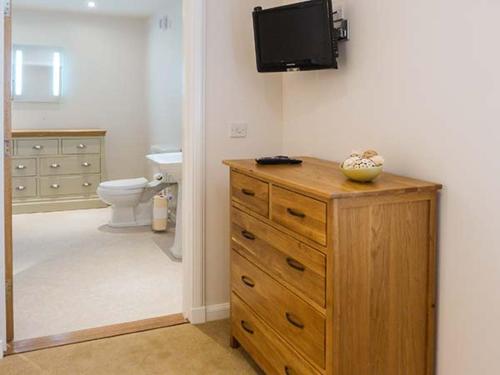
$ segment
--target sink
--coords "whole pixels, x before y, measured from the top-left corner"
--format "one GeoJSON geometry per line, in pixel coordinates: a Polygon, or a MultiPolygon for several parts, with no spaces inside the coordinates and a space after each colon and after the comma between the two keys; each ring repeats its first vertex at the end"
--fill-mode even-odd
{"type": "Polygon", "coordinates": [[[177,206],[176,221],[175,238],[174,243],[170,250],[173,257],[179,260],[182,260],[182,244],[181,240],[182,228],[182,188],[181,184],[182,178],[182,163],[183,161],[182,152],[174,152],[172,153],[163,153],[147,155],[147,159],[151,161],[160,171],[162,173],[166,174],[168,181],[178,183],[177,206]]]}
{"type": "Polygon", "coordinates": [[[165,153],[146,155],[147,159],[154,163],[156,167],[158,167],[161,172],[166,174],[172,179],[176,182],[180,183],[182,179],[182,167],[183,157],[182,152],[175,152],[171,153],[165,153]]]}

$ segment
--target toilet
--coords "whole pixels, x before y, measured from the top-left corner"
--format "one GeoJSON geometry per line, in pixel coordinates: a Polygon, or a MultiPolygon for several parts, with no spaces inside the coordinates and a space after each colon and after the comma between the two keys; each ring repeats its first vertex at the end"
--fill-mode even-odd
{"type": "Polygon", "coordinates": [[[144,178],[129,179],[109,181],[101,183],[97,189],[97,193],[101,200],[111,206],[111,218],[109,222],[109,226],[114,227],[131,227],[152,225],[152,199],[156,194],[169,186],[164,175],[155,176],[155,180],[150,182],[144,178]]]}

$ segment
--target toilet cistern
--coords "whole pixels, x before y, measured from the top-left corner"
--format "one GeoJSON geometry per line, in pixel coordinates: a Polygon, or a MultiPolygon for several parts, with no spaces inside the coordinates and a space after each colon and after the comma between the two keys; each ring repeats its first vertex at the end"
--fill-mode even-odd
{"type": "Polygon", "coordinates": [[[147,159],[151,161],[158,169],[162,173],[167,175],[167,180],[170,182],[174,182],[178,184],[177,204],[176,227],[174,244],[170,250],[173,256],[178,259],[182,259],[182,180],[182,167],[183,157],[182,152],[173,152],[171,153],[165,153],[146,155],[147,159]]]}

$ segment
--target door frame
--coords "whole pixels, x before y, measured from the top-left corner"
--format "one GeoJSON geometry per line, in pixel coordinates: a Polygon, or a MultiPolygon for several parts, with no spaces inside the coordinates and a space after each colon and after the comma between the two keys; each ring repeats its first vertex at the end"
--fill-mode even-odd
{"type": "MultiPolygon", "coordinates": [[[[183,228],[182,235],[183,251],[183,314],[193,325],[206,322],[205,291],[205,133],[205,75],[206,15],[205,0],[183,0],[183,40],[184,74],[183,123],[183,190],[182,197],[183,211],[182,220],[183,228]]],[[[2,287],[0,291],[0,359],[7,348],[7,317],[6,288],[2,287]]],[[[4,231],[5,215],[5,205],[8,201],[4,194],[4,189],[0,189],[0,209],[3,213],[0,217],[0,242],[3,254],[5,254],[5,242],[9,235],[4,231]]],[[[4,63],[4,19],[0,16],[0,55],[1,53],[0,66],[3,72],[4,63]]],[[[0,285],[5,286],[6,272],[9,268],[4,261],[5,257],[0,256],[0,285]]],[[[4,135],[4,90],[0,90],[1,132],[4,135]]],[[[5,164],[4,157],[0,157],[0,184],[5,187],[8,180],[4,179],[5,164]]],[[[1,8],[5,9],[6,4],[10,4],[11,0],[0,0],[1,8]]],[[[4,142],[0,142],[0,154],[4,154],[4,142]]],[[[2,88],[5,82],[2,74],[2,88]]]]}

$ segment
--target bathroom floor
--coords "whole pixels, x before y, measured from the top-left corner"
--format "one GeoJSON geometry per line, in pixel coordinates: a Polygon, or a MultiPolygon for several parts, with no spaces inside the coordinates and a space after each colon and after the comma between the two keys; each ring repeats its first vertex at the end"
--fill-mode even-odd
{"type": "Polygon", "coordinates": [[[79,330],[173,314],[182,312],[182,264],[171,260],[166,251],[174,241],[173,233],[155,234],[147,227],[128,229],[113,229],[106,226],[109,216],[109,209],[99,209],[33,214],[13,215],[14,235],[14,298],[15,340],[40,337],[79,330]]]}

